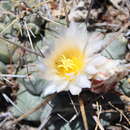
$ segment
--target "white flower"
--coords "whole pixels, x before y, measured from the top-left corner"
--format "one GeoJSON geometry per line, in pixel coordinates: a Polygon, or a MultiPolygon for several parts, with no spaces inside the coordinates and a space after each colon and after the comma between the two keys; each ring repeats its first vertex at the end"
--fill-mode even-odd
{"type": "Polygon", "coordinates": [[[99,54],[95,54],[105,43],[101,39],[100,35],[99,35],[95,33],[91,36],[85,36],[85,32],[83,35],[76,29],[74,24],[74,26],[72,26],[67,30],[66,35],[62,38],[57,40],[55,44],[55,48],[51,49],[51,54],[48,54],[44,60],[43,61],[44,69],[41,70],[43,78],[48,80],[50,81],[44,90],[43,95],[48,95],[56,92],[67,91],[69,90],[73,95],[79,95],[82,90],[82,88],[91,88],[92,84],[91,85],[91,80],[95,79],[96,80],[106,80],[108,79],[117,72],[121,72],[124,71],[122,66],[120,65],[120,61],[118,60],[114,60],[108,59],[105,57],[99,54]],[[85,48],[86,43],[87,47],[85,48]]]}

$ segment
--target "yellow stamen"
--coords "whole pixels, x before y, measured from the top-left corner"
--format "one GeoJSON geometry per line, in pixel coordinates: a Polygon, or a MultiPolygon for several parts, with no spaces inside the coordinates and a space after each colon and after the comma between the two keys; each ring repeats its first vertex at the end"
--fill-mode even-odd
{"type": "Polygon", "coordinates": [[[74,69],[72,68],[76,65],[74,64],[72,59],[66,58],[64,55],[60,57],[62,58],[58,59],[60,60],[58,61],[62,63],[56,66],[59,68],[63,68],[67,71],[69,71],[69,69],[74,69]]]}
{"type": "Polygon", "coordinates": [[[73,79],[75,75],[79,74],[82,70],[84,65],[84,57],[82,53],[79,49],[75,48],[69,48],[68,50],[64,51],[60,54],[57,57],[54,61],[54,66],[57,71],[57,74],[60,76],[64,77],[68,80],[72,80],[73,79]]]}

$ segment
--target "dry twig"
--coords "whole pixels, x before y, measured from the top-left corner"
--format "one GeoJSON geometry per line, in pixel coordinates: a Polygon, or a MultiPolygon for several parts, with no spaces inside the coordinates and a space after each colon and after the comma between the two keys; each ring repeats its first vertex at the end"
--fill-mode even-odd
{"type": "Polygon", "coordinates": [[[95,116],[93,116],[94,120],[95,120],[96,124],[95,130],[99,129],[98,128],[98,127],[102,130],[104,129],[101,124],[100,122],[100,118],[99,120],[100,116],[101,112],[102,114],[102,109],[101,104],[100,106],[98,102],[96,102],[97,110],[97,117],[95,116]]]}
{"type": "Polygon", "coordinates": [[[68,14],[65,1],[63,0],[62,1],[63,5],[66,18],[67,26],[68,27],[69,27],[69,23],[68,14]]]}
{"type": "Polygon", "coordinates": [[[37,56],[43,57],[44,56],[32,50],[21,45],[8,40],[0,36],[0,40],[1,39],[9,43],[21,48],[26,51],[36,55],[37,56]]]}
{"type": "Polygon", "coordinates": [[[87,119],[85,111],[84,103],[82,98],[80,97],[79,99],[80,109],[82,117],[85,130],[88,130],[88,126],[87,119]]]}
{"type": "Polygon", "coordinates": [[[104,129],[98,117],[97,116],[93,116],[93,118],[98,125],[100,129],[100,130],[104,130],[104,129]]]}
{"type": "Polygon", "coordinates": [[[116,107],[110,102],[108,102],[110,106],[112,106],[115,110],[116,108],[116,112],[117,111],[125,118],[129,125],[130,125],[130,121],[122,111],[116,107]]]}

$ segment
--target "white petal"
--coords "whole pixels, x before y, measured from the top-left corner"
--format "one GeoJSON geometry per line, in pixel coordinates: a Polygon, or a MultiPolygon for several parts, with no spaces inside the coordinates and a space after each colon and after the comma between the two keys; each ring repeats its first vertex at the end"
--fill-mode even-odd
{"type": "Polygon", "coordinates": [[[43,89],[43,91],[42,95],[46,96],[52,94],[56,92],[56,85],[52,83],[51,84],[47,84],[49,85],[45,87],[47,88],[43,89]]]}
{"type": "Polygon", "coordinates": [[[86,50],[88,55],[90,55],[88,56],[92,55],[97,52],[103,47],[106,46],[104,45],[108,43],[103,40],[103,35],[100,33],[93,33],[90,35],[89,36],[88,46],[86,50]]]}
{"type": "Polygon", "coordinates": [[[82,89],[82,88],[79,87],[73,84],[70,84],[69,87],[69,89],[72,95],[79,95],[82,89]]]}
{"type": "Polygon", "coordinates": [[[108,61],[106,57],[100,55],[96,55],[92,57],[91,57],[88,62],[90,66],[91,65],[95,65],[98,66],[103,64],[107,62],[108,61]]]}
{"type": "Polygon", "coordinates": [[[88,50],[88,54],[91,55],[92,55],[97,52],[99,51],[97,50],[100,50],[103,46],[104,43],[102,41],[98,42],[95,43],[97,44],[94,44],[90,41],[88,42],[93,44],[90,45],[89,43],[88,50]]]}
{"type": "Polygon", "coordinates": [[[98,72],[96,68],[92,65],[87,65],[85,71],[86,72],[90,74],[96,74],[98,72]]]}
{"type": "Polygon", "coordinates": [[[115,68],[119,65],[119,61],[117,60],[113,61],[115,60],[111,60],[106,64],[106,68],[109,69],[115,68]]]}
{"type": "Polygon", "coordinates": [[[119,62],[118,61],[108,60],[107,61],[107,62],[99,67],[98,70],[98,71],[102,73],[102,72],[107,74],[108,76],[108,74],[112,75],[116,73],[114,72],[117,72],[119,69],[118,65],[119,67],[119,62]]]}
{"type": "Polygon", "coordinates": [[[57,92],[66,91],[68,87],[67,84],[68,86],[68,82],[66,81],[62,81],[64,82],[60,82],[57,86],[57,92]]]}
{"type": "Polygon", "coordinates": [[[112,75],[107,75],[107,72],[105,75],[101,73],[97,74],[94,78],[97,80],[106,80],[112,75]]]}
{"type": "Polygon", "coordinates": [[[91,87],[91,83],[88,79],[86,75],[81,75],[77,77],[76,84],[77,85],[82,88],[90,88],[91,87]]]}

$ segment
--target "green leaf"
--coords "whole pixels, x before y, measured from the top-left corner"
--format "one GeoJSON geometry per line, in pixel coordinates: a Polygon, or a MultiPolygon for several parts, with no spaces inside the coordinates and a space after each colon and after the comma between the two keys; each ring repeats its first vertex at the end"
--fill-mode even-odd
{"type": "Polygon", "coordinates": [[[6,68],[5,64],[0,61],[0,73],[4,73],[4,75],[7,71],[7,68],[6,68]]]}
{"type": "Polygon", "coordinates": [[[14,52],[16,48],[17,47],[4,40],[0,39],[0,61],[1,61],[6,64],[10,62],[10,59],[14,52]]]}
{"type": "Polygon", "coordinates": [[[29,74],[29,77],[22,79],[18,79],[18,83],[19,83],[23,84],[26,89],[32,94],[35,95],[39,95],[39,97],[44,90],[48,82],[49,81],[47,81],[41,77],[39,76],[38,71],[37,65],[34,67],[29,67],[28,69],[26,68],[21,70],[18,74],[22,74],[25,75],[29,74]]]}
{"type": "MultiPolygon", "coordinates": [[[[124,92],[124,94],[130,97],[130,84],[127,79],[123,79],[125,80],[122,80],[120,86],[119,84],[119,88],[124,92]]],[[[130,75],[129,76],[130,78],[130,75]]]]}
{"type": "MultiPolygon", "coordinates": [[[[17,96],[16,103],[17,107],[23,112],[20,112],[16,107],[12,107],[11,110],[11,111],[15,117],[18,117],[24,113],[28,112],[33,108],[35,107],[43,101],[44,100],[40,98],[40,97],[32,95],[24,88],[22,84],[18,84],[20,85],[20,89],[17,96]]],[[[26,118],[26,120],[33,121],[38,121],[40,120],[41,112],[42,114],[42,109],[39,109],[39,110],[33,113],[26,118]]]]}

